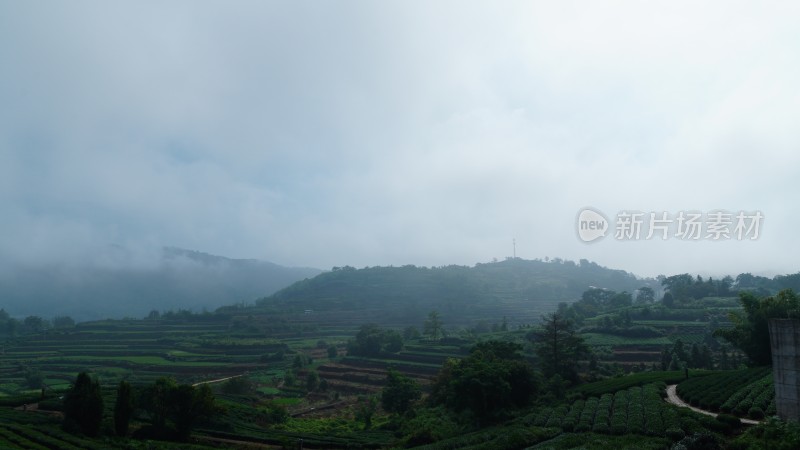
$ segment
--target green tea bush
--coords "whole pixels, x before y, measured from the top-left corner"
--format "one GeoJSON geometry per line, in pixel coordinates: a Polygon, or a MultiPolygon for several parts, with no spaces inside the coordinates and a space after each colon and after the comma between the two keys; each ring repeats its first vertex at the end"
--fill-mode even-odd
{"type": "Polygon", "coordinates": [[[752,419],[756,420],[760,420],[764,418],[765,415],[763,410],[759,407],[751,407],[748,412],[748,416],[752,419]]]}

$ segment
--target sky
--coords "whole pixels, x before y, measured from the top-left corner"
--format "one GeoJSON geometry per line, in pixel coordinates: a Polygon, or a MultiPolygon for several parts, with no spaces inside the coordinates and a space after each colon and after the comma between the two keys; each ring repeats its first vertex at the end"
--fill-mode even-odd
{"type": "Polygon", "coordinates": [[[800,267],[792,250],[797,240],[797,169],[800,165],[800,26],[800,5],[795,2],[630,2],[214,1],[0,1],[0,260],[6,264],[97,263],[108,246],[121,246],[145,257],[162,246],[174,246],[236,258],[257,258],[288,266],[469,265],[508,257],[586,259],[643,276],[663,274],[796,273],[800,267]],[[644,239],[616,239],[619,213],[708,212],[762,213],[757,239],[644,239]],[[587,243],[578,238],[578,214],[587,206],[602,214],[610,224],[606,237],[587,243]]]}

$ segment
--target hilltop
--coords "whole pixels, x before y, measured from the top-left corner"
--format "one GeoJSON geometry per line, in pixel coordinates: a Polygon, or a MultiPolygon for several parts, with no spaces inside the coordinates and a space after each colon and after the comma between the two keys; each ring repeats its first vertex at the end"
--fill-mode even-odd
{"type": "Polygon", "coordinates": [[[632,292],[644,286],[659,290],[657,280],[639,278],[628,272],[606,268],[586,260],[577,263],[558,259],[547,261],[510,258],[503,261],[465,266],[420,267],[409,265],[398,267],[370,267],[359,269],[351,267],[336,267],[315,277],[298,282],[256,302],[260,307],[284,311],[306,310],[334,314],[353,312],[362,318],[389,324],[419,324],[430,310],[438,310],[447,317],[450,324],[469,325],[480,320],[501,321],[504,316],[513,323],[535,323],[543,312],[554,310],[557,303],[577,301],[589,287],[632,292]]]}

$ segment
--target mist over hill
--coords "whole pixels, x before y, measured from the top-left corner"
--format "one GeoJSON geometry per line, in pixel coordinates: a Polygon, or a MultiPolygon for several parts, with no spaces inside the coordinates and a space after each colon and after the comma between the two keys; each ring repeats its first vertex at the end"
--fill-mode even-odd
{"type": "Polygon", "coordinates": [[[538,322],[540,314],[554,310],[559,302],[572,302],[580,299],[582,293],[591,287],[633,292],[645,285],[660,291],[660,285],[655,279],[643,279],[625,271],[610,269],[586,260],[576,262],[557,259],[550,261],[510,258],[503,261],[465,266],[419,267],[411,265],[396,267],[372,267],[357,269],[350,267],[336,267],[313,278],[301,281],[258,301],[258,306],[280,310],[308,310],[333,316],[355,314],[363,321],[371,320],[384,323],[407,324],[419,324],[431,310],[438,310],[453,324],[468,325],[480,320],[499,321],[506,317],[510,322],[519,324],[538,322]]]}
{"type": "Polygon", "coordinates": [[[318,269],[284,267],[270,262],[248,259],[232,259],[200,252],[169,247],[144,255],[115,245],[96,257],[92,262],[7,265],[0,271],[0,306],[14,316],[37,315],[47,319],[61,315],[68,315],[79,321],[104,318],[143,317],[152,310],[189,309],[194,311],[213,310],[222,305],[253,301],[303,279],[321,273],[318,269]]]}

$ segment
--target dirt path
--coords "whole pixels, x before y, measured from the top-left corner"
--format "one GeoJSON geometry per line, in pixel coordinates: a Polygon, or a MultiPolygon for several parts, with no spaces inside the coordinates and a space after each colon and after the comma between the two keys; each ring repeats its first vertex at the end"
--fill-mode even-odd
{"type": "Polygon", "coordinates": [[[235,378],[241,377],[244,375],[233,375],[235,376],[231,376],[223,378],[218,379],[199,382],[192,384],[193,388],[194,387],[205,384],[211,384],[221,382],[235,378]]]}
{"type": "Polygon", "coordinates": [[[20,411],[32,412],[36,412],[50,415],[56,417],[63,417],[63,412],[58,411],[43,410],[39,409],[39,402],[35,403],[31,403],[19,406],[13,409],[20,411]]]}
{"type": "Polygon", "coordinates": [[[291,417],[299,417],[309,413],[324,410],[333,409],[346,403],[343,401],[339,401],[332,403],[310,408],[297,412],[291,414],[291,417]]]}
{"type": "MultiPolygon", "coordinates": [[[[676,389],[677,385],[673,384],[668,386],[666,391],[667,393],[667,397],[666,401],[674,405],[681,407],[686,407],[696,412],[714,417],[718,415],[716,413],[698,408],[692,406],[683,401],[677,394],[676,389]]],[[[760,423],[760,421],[752,420],[750,419],[740,418],[741,422],[745,424],[752,425],[756,425],[760,423]]]]}
{"type": "Polygon", "coordinates": [[[19,406],[14,408],[15,410],[26,411],[37,411],[38,409],[38,402],[36,403],[30,403],[19,406]]]}

